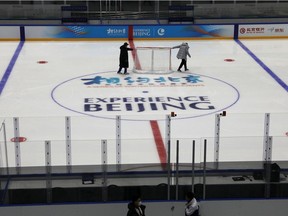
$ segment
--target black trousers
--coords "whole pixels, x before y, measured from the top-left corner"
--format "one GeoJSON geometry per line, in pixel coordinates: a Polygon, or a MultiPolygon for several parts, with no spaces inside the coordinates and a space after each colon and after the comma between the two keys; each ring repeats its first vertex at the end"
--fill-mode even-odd
{"type": "MultiPolygon", "coordinates": [[[[119,67],[119,69],[117,73],[120,73],[121,72],[123,67],[119,67]]],[[[124,73],[127,73],[127,68],[124,68],[124,73]]]]}
{"type": "Polygon", "coordinates": [[[187,61],[184,59],[183,58],[178,69],[179,71],[182,67],[183,65],[186,71],[187,69],[187,61]]]}

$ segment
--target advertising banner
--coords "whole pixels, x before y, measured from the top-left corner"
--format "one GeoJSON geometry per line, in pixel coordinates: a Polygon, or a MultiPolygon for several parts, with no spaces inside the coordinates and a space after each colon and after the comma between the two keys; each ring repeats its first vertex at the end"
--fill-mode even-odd
{"type": "Polygon", "coordinates": [[[113,39],[122,38],[128,38],[128,26],[72,26],[68,26],[26,26],[25,31],[26,39],[78,39],[91,39],[96,38],[94,39],[109,38],[113,39]]]}
{"type": "Polygon", "coordinates": [[[15,40],[13,39],[17,40],[19,39],[20,41],[20,30],[19,26],[0,26],[0,40],[15,40]]]}
{"type": "Polygon", "coordinates": [[[250,24],[248,25],[239,25],[239,30],[238,35],[239,39],[248,38],[267,37],[271,37],[275,38],[280,37],[288,37],[288,25],[286,24],[250,24]]]}
{"type": "MultiPolygon", "coordinates": [[[[129,27],[125,25],[88,26],[84,25],[56,25],[54,26],[25,26],[25,36],[27,40],[50,40],[81,39],[124,39],[128,39],[129,27]]],[[[133,28],[133,39],[179,39],[183,38],[198,39],[220,39],[222,38],[233,39],[234,35],[234,25],[135,25],[133,28]]],[[[275,38],[283,38],[288,37],[288,24],[240,24],[238,31],[238,39],[249,38],[266,38],[270,37],[275,38]]],[[[0,40],[12,40],[16,40],[20,38],[20,30],[19,26],[0,26],[0,40]]]]}
{"type": "MultiPolygon", "coordinates": [[[[233,38],[234,30],[234,25],[138,25],[135,26],[133,26],[133,36],[135,39],[164,38],[206,38],[233,38]]],[[[118,26],[113,26],[26,26],[25,29],[26,38],[29,39],[85,39],[99,39],[108,38],[115,39],[128,38],[128,26],[118,26]]]]}
{"type": "Polygon", "coordinates": [[[142,25],[144,26],[134,26],[133,30],[133,35],[135,39],[140,38],[176,38],[233,38],[234,30],[234,25],[162,25],[148,26],[142,25]]]}

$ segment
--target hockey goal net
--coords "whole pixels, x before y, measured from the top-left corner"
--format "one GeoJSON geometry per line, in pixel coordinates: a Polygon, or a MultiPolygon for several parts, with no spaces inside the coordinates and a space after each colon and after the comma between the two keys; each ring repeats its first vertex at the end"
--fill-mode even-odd
{"type": "Polygon", "coordinates": [[[171,58],[171,48],[169,47],[137,47],[136,49],[136,53],[134,57],[134,66],[133,70],[135,73],[162,74],[168,73],[172,73],[171,58]]]}

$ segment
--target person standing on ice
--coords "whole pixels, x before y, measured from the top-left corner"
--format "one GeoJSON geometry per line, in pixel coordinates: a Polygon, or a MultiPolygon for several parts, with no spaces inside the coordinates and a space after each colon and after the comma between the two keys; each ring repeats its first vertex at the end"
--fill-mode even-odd
{"type": "Polygon", "coordinates": [[[191,56],[189,52],[189,48],[188,43],[184,42],[181,45],[173,47],[172,49],[179,48],[179,50],[177,54],[177,58],[182,60],[179,66],[177,71],[181,72],[181,69],[183,65],[185,70],[186,71],[190,70],[187,67],[187,54],[191,59],[191,56]]]}
{"type": "Polygon", "coordinates": [[[122,68],[124,68],[124,74],[129,74],[127,73],[127,69],[129,66],[128,55],[128,51],[134,50],[132,48],[128,48],[128,44],[126,41],[120,48],[120,56],[119,61],[120,61],[119,65],[119,69],[117,73],[117,74],[121,74],[122,68]]]}

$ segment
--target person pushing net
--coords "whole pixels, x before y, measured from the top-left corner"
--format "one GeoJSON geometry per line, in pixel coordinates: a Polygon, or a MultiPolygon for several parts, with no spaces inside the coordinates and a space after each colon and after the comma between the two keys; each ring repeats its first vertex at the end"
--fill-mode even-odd
{"type": "Polygon", "coordinates": [[[124,74],[128,74],[127,71],[128,66],[129,68],[129,64],[128,51],[132,51],[133,49],[128,47],[129,44],[126,41],[120,48],[119,66],[119,69],[117,73],[117,74],[121,74],[122,68],[124,68],[124,74]]]}
{"type": "Polygon", "coordinates": [[[187,57],[188,55],[191,59],[191,56],[189,52],[189,47],[187,42],[183,42],[181,45],[175,46],[171,48],[174,49],[179,48],[179,50],[177,54],[177,58],[182,60],[179,66],[177,71],[180,72],[181,72],[181,68],[184,66],[185,71],[186,71],[190,70],[187,67],[187,57]]]}

